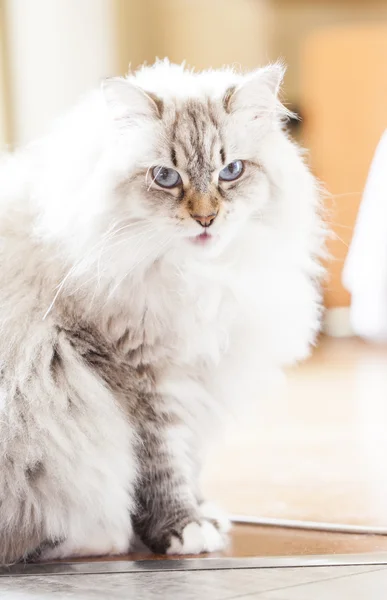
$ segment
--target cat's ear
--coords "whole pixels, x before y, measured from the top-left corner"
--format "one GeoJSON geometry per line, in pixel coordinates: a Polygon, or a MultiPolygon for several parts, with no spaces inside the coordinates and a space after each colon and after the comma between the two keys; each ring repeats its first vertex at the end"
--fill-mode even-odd
{"type": "Polygon", "coordinates": [[[267,115],[275,114],[278,107],[282,106],[278,99],[278,95],[285,72],[285,68],[281,63],[276,63],[259,69],[246,77],[244,81],[238,86],[228,89],[223,99],[223,104],[226,111],[232,113],[239,111],[247,111],[254,118],[267,115]]]}
{"type": "Polygon", "coordinates": [[[102,84],[102,90],[105,100],[114,120],[121,121],[135,122],[141,119],[156,119],[161,118],[163,110],[163,102],[153,94],[146,92],[139,87],[122,78],[111,78],[105,80],[102,84]]]}

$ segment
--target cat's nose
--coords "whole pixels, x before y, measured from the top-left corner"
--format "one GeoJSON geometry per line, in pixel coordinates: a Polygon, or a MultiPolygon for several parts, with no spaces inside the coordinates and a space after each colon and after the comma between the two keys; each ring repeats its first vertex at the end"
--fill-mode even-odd
{"type": "Polygon", "coordinates": [[[193,214],[192,217],[198,223],[203,227],[210,227],[215,219],[218,213],[217,212],[213,212],[213,213],[206,215],[193,214]]]}

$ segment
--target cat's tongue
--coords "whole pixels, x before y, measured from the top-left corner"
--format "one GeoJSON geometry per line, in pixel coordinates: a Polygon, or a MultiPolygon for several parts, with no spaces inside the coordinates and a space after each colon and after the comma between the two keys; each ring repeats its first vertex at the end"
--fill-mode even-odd
{"type": "Polygon", "coordinates": [[[196,243],[200,244],[204,244],[209,242],[211,238],[211,235],[205,231],[204,232],[194,237],[193,240],[196,243]]]}

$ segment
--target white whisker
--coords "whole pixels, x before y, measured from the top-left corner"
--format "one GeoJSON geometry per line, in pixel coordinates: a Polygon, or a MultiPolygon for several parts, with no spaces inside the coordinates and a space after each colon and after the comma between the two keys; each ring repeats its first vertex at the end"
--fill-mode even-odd
{"type": "Polygon", "coordinates": [[[77,265],[76,263],[69,271],[62,281],[59,285],[57,290],[52,301],[44,315],[42,319],[44,321],[51,311],[58,297],[66,282],[71,275],[72,273],[75,269],[77,265]]]}
{"type": "Polygon", "coordinates": [[[334,199],[351,196],[357,196],[362,195],[363,192],[349,192],[345,193],[335,194],[327,193],[326,195],[327,199],[334,199]]]}
{"type": "Polygon", "coordinates": [[[73,265],[60,283],[57,287],[57,290],[52,301],[46,311],[42,318],[43,322],[45,320],[53,308],[57,299],[64,287],[66,283],[71,276],[92,254],[99,246],[103,247],[110,238],[112,236],[116,233],[135,224],[130,224],[130,223],[114,231],[114,227],[117,225],[110,226],[100,240],[95,244],[92,247],[86,254],[86,255],[79,260],[73,265]]]}
{"type": "MultiPolygon", "coordinates": [[[[151,188],[154,183],[156,178],[160,173],[162,171],[162,167],[160,167],[158,171],[152,180],[148,188],[148,190],[149,192],[151,188]]],[[[146,174],[146,181],[147,183],[147,179],[149,172],[149,171],[151,167],[149,167],[146,174]]]]}
{"type": "MultiPolygon", "coordinates": [[[[115,250],[117,247],[132,241],[147,234],[152,233],[157,230],[156,228],[147,224],[142,223],[142,229],[129,237],[124,239],[120,238],[114,241],[117,232],[121,232],[126,231],[129,226],[124,226],[114,232],[114,234],[109,236],[106,240],[98,255],[97,266],[97,274],[93,275],[91,279],[87,280],[87,284],[88,283],[97,277],[97,283],[94,290],[90,305],[91,306],[93,302],[97,292],[100,286],[101,280],[101,269],[100,265],[103,255],[105,251],[115,250]],[[113,243],[107,244],[113,239],[113,243]]],[[[74,291],[75,294],[82,286],[81,286],[74,291]]]]}
{"type": "MultiPolygon", "coordinates": [[[[160,250],[165,248],[174,236],[171,236],[162,244],[156,248],[154,248],[133,265],[130,269],[120,280],[114,287],[109,294],[108,299],[114,294],[117,289],[130,274],[147,259],[152,255],[155,250],[159,253],[160,250]]],[[[151,240],[157,236],[153,236],[145,241],[147,242],[151,240]]]]}

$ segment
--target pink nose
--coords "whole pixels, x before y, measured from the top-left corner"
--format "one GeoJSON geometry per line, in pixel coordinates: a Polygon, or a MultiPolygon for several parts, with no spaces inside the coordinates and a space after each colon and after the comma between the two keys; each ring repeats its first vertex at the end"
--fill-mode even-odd
{"type": "Polygon", "coordinates": [[[215,219],[217,215],[217,213],[212,213],[208,215],[199,215],[195,214],[191,217],[203,227],[210,227],[215,219]]]}

